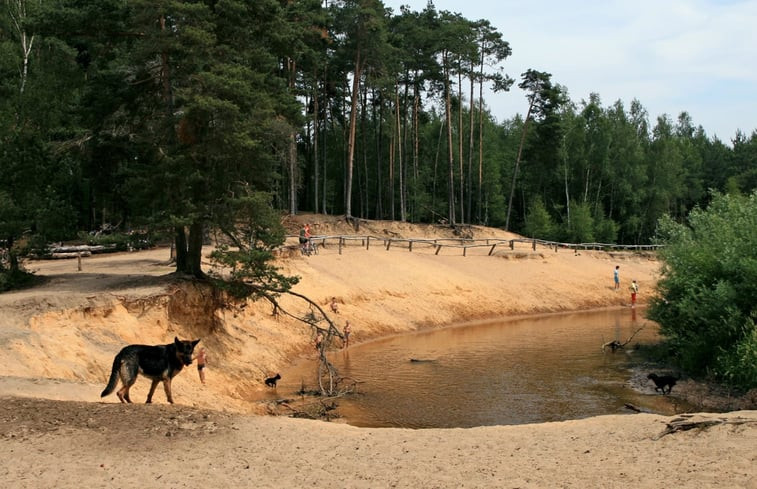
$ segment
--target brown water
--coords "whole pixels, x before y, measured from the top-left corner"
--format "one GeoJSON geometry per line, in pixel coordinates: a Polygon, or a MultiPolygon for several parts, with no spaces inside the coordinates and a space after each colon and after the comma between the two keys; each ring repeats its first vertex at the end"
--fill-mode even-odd
{"type": "MultiPolygon", "coordinates": [[[[673,398],[656,394],[643,369],[631,370],[641,362],[633,353],[633,345],[658,341],[656,324],[643,318],[641,310],[621,309],[595,312],[565,314],[450,328],[388,338],[333,352],[329,355],[340,375],[361,381],[358,395],[339,400],[339,412],[348,424],[369,427],[441,428],[533,423],[581,418],[606,414],[631,413],[625,406],[627,402],[646,411],[670,414],[674,413],[673,398]],[[643,325],[643,329],[626,348],[615,353],[601,351],[602,344],[615,339],[624,342],[643,325]]],[[[309,359],[284,372],[275,396],[284,397],[294,395],[304,382],[310,389],[315,386],[315,362],[309,359]]]]}

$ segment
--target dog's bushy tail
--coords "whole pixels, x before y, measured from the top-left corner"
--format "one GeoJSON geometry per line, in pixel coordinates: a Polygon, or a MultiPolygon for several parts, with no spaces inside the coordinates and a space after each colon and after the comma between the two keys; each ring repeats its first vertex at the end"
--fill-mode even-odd
{"type": "Polygon", "coordinates": [[[121,354],[119,353],[115,358],[113,364],[111,374],[107,385],[101,394],[101,397],[105,397],[113,392],[117,384],[118,380],[118,371],[120,367],[121,359],[121,354]]]}

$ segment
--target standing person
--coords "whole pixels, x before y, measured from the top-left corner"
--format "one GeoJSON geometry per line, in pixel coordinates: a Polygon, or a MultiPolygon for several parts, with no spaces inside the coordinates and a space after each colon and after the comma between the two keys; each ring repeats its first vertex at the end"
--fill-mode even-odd
{"type": "Polygon", "coordinates": [[[639,290],[638,285],[635,279],[634,279],[630,287],[631,293],[631,307],[634,308],[636,302],[638,290],[639,290]]]}
{"type": "Polygon", "coordinates": [[[207,359],[207,355],[205,347],[200,347],[196,356],[198,373],[201,381],[204,386],[205,384],[205,371],[207,359]]]}
{"type": "Polygon", "coordinates": [[[299,242],[304,254],[307,250],[307,244],[309,237],[309,226],[307,223],[300,229],[299,236],[299,242]]]}
{"type": "Polygon", "coordinates": [[[349,346],[349,340],[351,332],[351,327],[350,322],[351,321],[347,320],[344,327],[343,333],[344,337],[344,341],[343,348],[348,348],[349,346]]]}
{"type": "Polygon", "coordinates": [[[616,265],[614,272],[614,284],[615,290],[619,290],[620,286],[619,273],[619,265],[616,265]]]}
{"type": "Polygon", "coordinates": [[[332,297],[332,299],[330,303],[330,307],[333,313],[337,314],[339,313],[338,308],[338,304],[335,297],[332,297]]]}
{"type": "Polygon", "coordinates": [[[318,351],[319,351],[321,347],[323,339],[323,334],[319,331],[316,336],[314,342],[314,346],[317,352],[318,351]]]}

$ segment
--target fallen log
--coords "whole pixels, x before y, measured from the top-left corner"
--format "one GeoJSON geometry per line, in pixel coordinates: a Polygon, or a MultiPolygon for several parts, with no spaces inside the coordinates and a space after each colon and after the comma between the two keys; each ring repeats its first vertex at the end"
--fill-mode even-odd
{"type": "Polygon", "coordinates": [[[82,251],[80,252],[63,252],[53,253],[50,255],[52,259],[68,259],[91,256],[92,253],[89,251],[82,251]]]}
{"type": "Polygon", "coordinates": [[[72,245],[70,246],[59,246],[53,247],[49,250],[53,253],[68,253],[87,252],[94,253],[112,251],[116,250],[116,245],[72,245]]]}

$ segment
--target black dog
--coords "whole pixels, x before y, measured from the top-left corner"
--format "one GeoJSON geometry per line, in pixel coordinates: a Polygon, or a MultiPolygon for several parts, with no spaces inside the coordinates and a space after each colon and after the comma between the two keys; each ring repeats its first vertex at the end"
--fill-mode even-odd
{"type": "Polygon", "coordinates": [[[282,377],[278,373],[273,377],[268,378],[265,380],[265,384],[269,387],[275,388],[278,381],[282,377]]]}
{"type": "Polygon", "coordinates": [[[665,387],[667,387],[667,395],[671,392],[673,386],[675,386],[678,378],[669,375],[659,376],[653,373],[650,373],[647,378],[652,379],[656,386],[654,391],[658,391],[665,395],[666,393],[665,387]]]}

